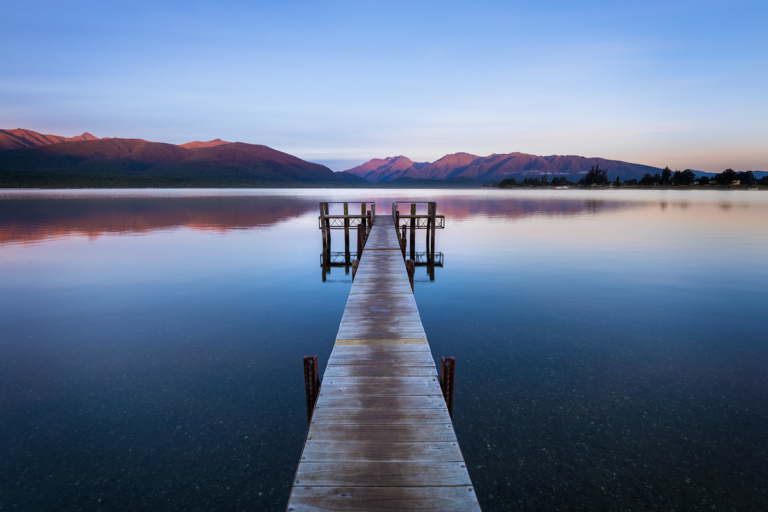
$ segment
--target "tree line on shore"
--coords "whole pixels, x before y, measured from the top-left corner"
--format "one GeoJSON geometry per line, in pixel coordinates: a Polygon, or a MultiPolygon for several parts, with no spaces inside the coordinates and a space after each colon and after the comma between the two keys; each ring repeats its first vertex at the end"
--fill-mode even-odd
{"type": "Polygon", "coordinates": [[[531,187],[562,187],[567,186],[580,187],[629,186],[652,187],[703,186],[737,186],[768,185],[768,175],[758,180],[752,171],[738,172],[731,169],[727,169],[711,178],[707,176],[697,178],[694,172],[689,169],[672,171],[669,167],[665,167],[661,173],[650,174],[646,173],[640,180],[632,179],[623,181],[617,176],[615,180],[609,182],[606,169],[601,169],[597,166],[592,166],[584,177],[576,182],[570,181],[564,176],[556,177],[549,179],[547,175],[519,180],[508,178],[499,182],[495,182],[490,186],[500,188],[531,187]]]}

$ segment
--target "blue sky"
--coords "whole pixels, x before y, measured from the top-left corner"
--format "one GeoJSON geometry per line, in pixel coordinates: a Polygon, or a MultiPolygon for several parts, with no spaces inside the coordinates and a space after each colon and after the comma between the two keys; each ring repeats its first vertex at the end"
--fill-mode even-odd
{"type": "Polygon", "coordinates": [[[484,155],[517,151],[539,154],[575,154],[704,171],[768,169],[768,2],[711,1],[681,2],[288,2],[15,2],[0,0],[0,128],[22,127],[66,136],[88,131],[98,136],[134,137],[174,143],[217,138],[263,144],[341,170],[371,158],[403,154],[417,161],[432,161],[448,153],[463,151],[484,155]]]}

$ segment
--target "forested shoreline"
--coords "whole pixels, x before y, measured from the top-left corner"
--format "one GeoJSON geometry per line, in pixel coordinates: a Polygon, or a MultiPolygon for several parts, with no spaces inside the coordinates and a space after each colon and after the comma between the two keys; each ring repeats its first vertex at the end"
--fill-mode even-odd
{"type": "Polygon", "coordinates": [[[768,186],[768,175],[758,179],[752,171],[738,172],[731,169],[727,169],[713,177],[705,176],[698,177],[691,169],[672,171],[669,167],[665,167],[661,173],[652,174],[647,173],[640,179],[631,179],[622,181],[620,175],[614,180],[609,180],[607,175],[608,171],[597,166],[593,166],[582,179],[574,182],[563,176],[550,177],[546,175],[538,177],[528,177],[521,180],[509,178],[493,183],[490,187],[503,188],[559,187],[641,187],[645,188],[658,187],[743,187],[768,186]]]}

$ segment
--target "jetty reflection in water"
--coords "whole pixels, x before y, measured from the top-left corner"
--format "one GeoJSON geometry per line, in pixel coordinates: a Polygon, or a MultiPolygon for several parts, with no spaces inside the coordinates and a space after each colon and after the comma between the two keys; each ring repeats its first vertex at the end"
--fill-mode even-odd
{"type": "Polygon", "coordinates": [[[348,296],[352,276],[333,266],[334,287],[318,280],[318,204],[323,201],[376,201],[380,215],[392,201],[436,201],[447,222],[436,243],[447,256],[436,280],[416,279],[416,301],[435,356],[456,355],[455,427],[481,504],[486,512],[513,508],[589,510],[598,508],[691,509],[705,504],[747,511],[764,502],[768,419],[768,353],[763,326],[768,302],[768,195],[751,192],[423,190],[158,190],[152,191],[0,191],[0,480],[0,503],[20,510],[231,509],[284,510],[306,428],[301,356],[317,353],[324,369],[348,296]]]}

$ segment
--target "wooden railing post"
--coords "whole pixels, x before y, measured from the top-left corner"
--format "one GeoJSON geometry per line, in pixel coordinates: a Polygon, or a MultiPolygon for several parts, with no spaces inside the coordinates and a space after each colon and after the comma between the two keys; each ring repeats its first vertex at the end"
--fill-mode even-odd
{"type": "Polygon", "coordinates": [[[323,246],[323,256],[324,266],[329,263],[330,247],[330,229],[329,222],[326,216],[328,212],[328,203],[319,202],[320,214],[320,221],[323,246]]]}
{"type": "Polygon", "coordinates": [[[318,355],[313,356],[305,356],[303,359],[304,368],[305,388],[306,400],[307,416],[308,426],[310,423],[320,390],[320,385],[318,369],[318,355]]]}
{"type": "Polygon", "coordinates": [[[454,382],[455,374],[455,357],[441,357],[441,378],[440,383],[448,411],[452,420],[453,417],[454,382]]]}
{"type": "Polygon", "coordinates": [[[345,247],[345,262],[348,266],[350,262],[350,235],[349,233],[350,223],[348,205],[348,203],[343,203],[344,213],[344,225],[345,247]]]}
{"type": "Polygon", "coordinates": [[[363,232],[364,228],[361,223],[357,225],[357,256],[358,260],[362,258],[363,249],[364,245],[364,239],[363,232]]]}
{"type": "Polygon", "coordinates": [[[428,234],[431,230],[430,253],[432,258],[432,262],[434,263],[435,245],[436,221],[436,202],[429,202],[429,219],[430,229],[428,230],[428,234]]]}
{"type": "Polygon", "coordinates": [[[326,238],[327,242],[326,247],[327,260],[330,264],[331,242],[331,236],[330,219],[328,218],[329,212],[329,203],[323,203],[324,217],[324,222],[326,238]]]}
{"type": "Polygon", "coordinates": [[[410,237],[410,259],[415,260],[415,243],[416,239],[415,235],[416,231],[416,224],[417,220],[415,216],[416,214],[416,204],[412,202],[411,207],[411,214],[412,216],[410,224],[410,230],[411,228],[410,237]]]}

